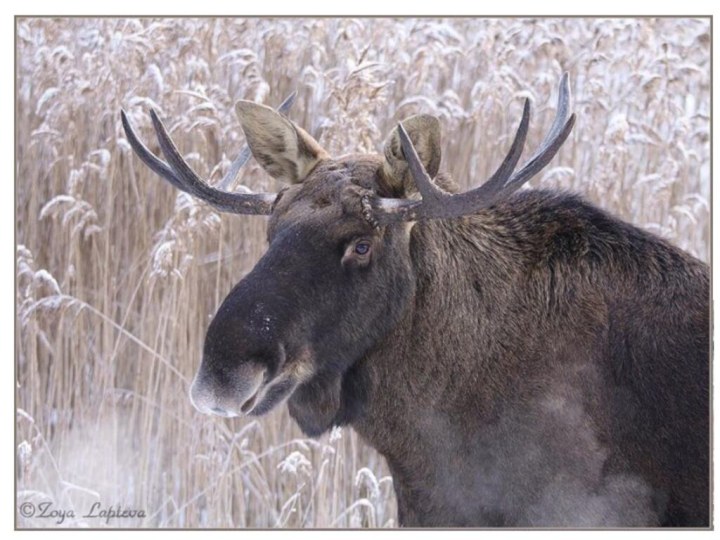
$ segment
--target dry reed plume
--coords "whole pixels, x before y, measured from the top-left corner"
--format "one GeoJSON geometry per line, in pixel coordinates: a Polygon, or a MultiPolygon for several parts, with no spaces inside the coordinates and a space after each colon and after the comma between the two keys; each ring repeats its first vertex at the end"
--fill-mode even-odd
{"type": "MultiPolygon", "coordinates": [[[[18,504],[44,502],[76,514],[63,520],[18,516],[19,527],[89,526],[198,527],[382,527],[395,525],[395,501],[385,462],[349,429],[337,429],[315,441],[304,438],[283,408],[259,420],[209,418],[194,411],[187,396],[210,317],[233,284],[251,269],[264,250],[265,219],[222,215],[168,186],[134,158],[120,126],[119,111],[124,106],[145,140],[152,141],[148,107],[157,107],[192,166],[218,182],[244,141],[232,107],[237,99],[249,99],[276,105],[295,88],[300,93],[290,116],[334,153],[379,151],[384,136],[399,119],[422,111],[440,116],[444,135],[443,165],[463,187],[487,178],[508,146],[525,95],[532,98],[536,110],[527,147],[534,147],[552,116],[552,98],[562,70],[570,71],[578,123],[557,159],[532,185],[575,191],[629,221],[657,233],[704,260],[709,259],[709,20],[464,19],[184,19],[178,20],[19,19],[17,26],[17,472],[18,504]],[[146,517],[109,520],[82,517],[95,502],[145,511],[146,517]]],[[[254,189],[275,187],[254,162],[243,172],[242,181],[254,189]]]]}

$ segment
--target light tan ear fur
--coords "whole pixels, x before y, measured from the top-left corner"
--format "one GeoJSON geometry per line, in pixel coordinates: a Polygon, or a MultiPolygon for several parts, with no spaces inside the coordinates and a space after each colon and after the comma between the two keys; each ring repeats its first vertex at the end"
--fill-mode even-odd
{"type": "Polygon", "coordinates": [[[309,134],[289,120],[270,108],[253,102],[242,100],[236,103],[235,108],[253,156],[270,175],[278,180],[288,183],[301,183],[317,164],[321,160],[330,158],[322,148],[309,134]]]}
{"type": "MultiPolygon", "coordinates": [[[[422,114],[410,117],[401,122],[409,136],[420,159],[431,178],[435,177],[439,169],[441,158],[441,136],[439,120],[434,116],[422,114]]],[[[383,168],[385,179],[399,195],[404,196],[417,192],[414,182],[410,174],[402,148],[397,127],[395,127],[386,140],[384,148],[385,161],[383,168]]]]}

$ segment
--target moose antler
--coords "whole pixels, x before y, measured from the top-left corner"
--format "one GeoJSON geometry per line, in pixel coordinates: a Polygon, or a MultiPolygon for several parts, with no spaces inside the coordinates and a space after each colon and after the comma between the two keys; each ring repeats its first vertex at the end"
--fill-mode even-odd
{"type": "Polygon", "coordinates": [[[411,221],[429,219],[454,218],[474,213],[493,204],[514,192],[546,166],[553,158],[571,131],[575,120],[575,113],[568,117],[569,105],[569,89],[568,74],[564,73],[560,83],[556,116],[550,129],[537,151],[520,170],[513,173],[522,153],[528,129],[530,113],[529,99],[525,101],[522,118],[510,149],[502,163],[496,171],[484,184],[470,191],[458,194],[448,193],[437,186],[427,173],[404,127],[400,123],[398,129],[403,152],[422,200],[379,198],[375,204],[374,218],[380,224],[396,221],[411,221]]]}
{"type": "MultiPolygon", "coordinates": [[[[206,201],[221,211],[242,214],[251,214],[255,215],[270,214],[276,193],[254,193],[242,185],[243,193],[232,193],[211,187],[197,175],[181,155],[163,123],[158,116],[154,109],[150,109],[151,118],[161,150],[168,163],[158,158],[139,140],[132,127],[124,110],[121,110],[121,117],[124,130],[131,146],[140,159],[153,171],[172,184],[176,188],[206,201]]],[[[247,162],[251,154],[249,147],[246,144],[219,185],[223,190],[234,181],[240,168],[247,162]]],[[[293,92],[278,108],[278,112],[285,113],[294,103],[297,93],[293,92]]]]}

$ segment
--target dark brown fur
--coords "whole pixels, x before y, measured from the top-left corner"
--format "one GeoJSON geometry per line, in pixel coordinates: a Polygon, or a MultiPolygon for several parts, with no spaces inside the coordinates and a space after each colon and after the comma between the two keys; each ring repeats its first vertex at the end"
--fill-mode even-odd
{"type": "Polygon", "coordinates": [[[367,410],[354,424],[358,431],[387,457],[397,486],[401,523],[416,525],[531,525],[647,526],[665,524],[704,526],[708,524],[709,381],[708,374],[708,268],[663,241],[616,220],[572,196],[527,191],[478,216],[450,222],[419,223],[414,229],[411,241],[413,267],[417,273],[416,295],[400,325],[353,372],[365,381],[367,410]],[[573,498],[603,497],[612,482],[633,478],[612,514],[581,517],[588,501],[578,501],[571,515],[560,516],[550,511],[558,496],[573,498]],[[542,496],[559,474],[564,488],[547,501],[542,496]],[[548,400],[557,400],[558,410],[545,405],[548,400]],[[563,409],[581,409],[577,415],[563,409]]]}
{"type": "MultiPolygon", "coordinates": [[[[399,166],[379,156],[349,156],[334,161],[315,151],[303,160],[318,160],[311,172],[279,195],[270,219],[268,252],[226,298],[208,331],[203,362],[192,395],[207,412],[262,414],[287,398],[290,412],[305,432],[316,436],[335,425],[350,425],[387,458],[398,498],[400,524],[407,526],[709,526],[709,279],[706,265],[651,234],[623,222],[570,194],[525,190],[470,217],[374,227],[362,212],[373,197],[409,197],[408,179],[393,177],[399,166]],[[352,251],[359,239],[372,245],[371,255],[363,258],[352,251]]],[[[430,164],[439,157],[416,136],[424,160],[430,164]]],[[[452,191],[452,182],[441,174],[435,182],[452,191]]]]}

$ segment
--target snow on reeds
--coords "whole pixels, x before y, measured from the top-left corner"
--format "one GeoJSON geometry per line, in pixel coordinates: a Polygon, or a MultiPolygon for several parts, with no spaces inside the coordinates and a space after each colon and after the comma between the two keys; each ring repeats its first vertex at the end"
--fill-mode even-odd
{"type": "MultiPolygon", "coordinates": [[[[220,180],[244,142],[232,106],[240,98],[276,105],[295,88],[300,94],[290,115],[334,154],[378,150],[386,133],[400,118],[424,111],[441,117],[445,166],[462,186],[477,184],[497,166],[519,119],[523,96],[531,97],[535,110],[528,146],[536,145],[552,117],[555,88],[563,70],[570,74],[577,125],[558,157],[531,185],[575,191],[631,222],[659,234],[704,260],[709,257],[709,20],[667,19],[145,19],[19,19],[17,27],[17,453],[18,503],[46,503],[75,515],[61,521],[19,516],[20,527],[72,526],[221,527],[382,527],[395,525],[395,500],[386,464],[349,429],[337,429],[315,441],[303,437],[284,409],[257,420],[209,418],[194,411],[187,396],[209,320],[226,293],[249,270],[265,249],[264,218],[217,215],[210,207],[172,189],[134,158],[118,120],[123,106],[145,140],[153,142],[148,108],[157,107],[189,162],[213,182],[220,180]],[[108,520],[83,517],[95,502],[143,510],[145,517],[108,520]]],[[[241,179],[253,189],[274,189],[273,182],[251,161],[241,179]]]]}

